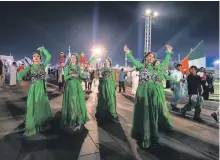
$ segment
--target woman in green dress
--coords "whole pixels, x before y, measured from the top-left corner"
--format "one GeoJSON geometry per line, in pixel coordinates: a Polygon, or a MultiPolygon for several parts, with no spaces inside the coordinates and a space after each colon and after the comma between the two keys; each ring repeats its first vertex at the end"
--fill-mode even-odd
{"type": "MultiPolygon", "coordinates": [[[[65,85],[63,99],[62,103],[61,124],[65,126],[72,127],[74,128],[78,126],[81,127],[81,125],[85,124],[89,119],[87,115],[87,112],[85,98],[85,94],[84,92],[81,84],[82,80],[86,79],[83,68],[79,66],[79,56],[77,53],[73,53],[70,58],[70,62],[69,63],[64,69],[64,75],[65,85]]],[[[90,60],[89,64],[90,64],[94,62],[94,58],[90,60]]]]}
{"type": "Polygon", "coordinates": [[[37,49],[41,52],[36,52],[33,54],[33,64],[28,66],[17,74],[17,78],[20,83],[21,86],[27,86],[28,84],[29,83],[23,81],[23,77],[28,71],[31,79],[31,83],[29,89],[27,101],[26,115],[25,120],[25,130],[24,135],[27,136],[31,136],[39,132],[49,129],[50,125],[50,121],[52,118],[52,113],[50,107],[49,101],[46,88],[45,85],[45,69],[49,62],[50,62],[51,56],[47,50],[43,47],[41,47],[37,49]],[[41,54],[39,53],[44,53],[46,57],[45,63],[41,64],[41,54]]]}
{"type": "MultiPolygon", "coordinates": [[[[153,52],[149,52],[145,54],[142,63],[136,61],[132,55],[132,53],[128,47],[127,48],[127,44],[124,48],[124,49],[126,56],[128,56],[135,67],[140,71],[139,78],[139,83],[136,94],[135,98],[135,102],[133,116],[133,120],[131,132],[131,136],[135,139],[136,139],[140,147],[144,148],[148,148],[152,146],[157,144],[159,140],[158,131],[158,114],[159,116],[158,94],[156,89],[156,85],[155,80],[158,79],[154,76],[157,76],[154,69],[152,65],[156,56],[157,55],[153,52]]],[[[172,47],[167,45],[167,51],[168,53],[172,52],[172,47]]],[[[170,55],[171,54],[167,54],[165,59],[168,59],[170,55]]]]}
{"type": "Polygon", "coordinates": [[[112,63],[110,58],[108,58],[105,60],[105,64],[103,68],[100,68],[100,72],[101,76],[99,80],[98,97],[98,103],[96,109],[96,118],[99,120],[105,120],[109,121],[113,120],[118,122],[118,115],[116,109],[116,92],[115,73],[111,66],[112,63]]]}
{"type": "MultiPolygon", "coordinates": [[[[179,82],[178,82],[167,74],[164,70],[165,64],[168,64],[169,60],[170,59],[165,59],[161,64],[159,60],[155,60],[153,64],[155,71],[156,77],[159,79],[155,80],[156,84],[156,90],[159,98],[158,99],[158,103],[160,108],[159,111],[159,124],[158,122],[159,128],[166,130],[165,131],[171,132],[173,130],[172,127],[172,122],[171,117],[169,113],[169,111],[166,104],[166,99],[164,91],[163,82],[164,79],[168,80],[175,83],[181,83],[179,82]]],[[[166,53],[169,54],[171,53],[166,53]]],[[[170,57],[169,55],[168,58],[170,57]]]]}

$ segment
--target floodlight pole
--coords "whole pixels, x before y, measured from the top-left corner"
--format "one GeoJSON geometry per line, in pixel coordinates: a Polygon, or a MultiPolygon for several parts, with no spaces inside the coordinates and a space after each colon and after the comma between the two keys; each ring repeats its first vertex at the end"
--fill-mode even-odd
{"type": "Polygon", "coordinates": [[[148,12],[147,10],[143,17],[145,20],[145,41],[144,48],[144,52],[150,52],[151,50],[151,33],[152,21],[155,20],[157,13],[155,15],[155,12],[153,13],[148,10],[148,12]]]}

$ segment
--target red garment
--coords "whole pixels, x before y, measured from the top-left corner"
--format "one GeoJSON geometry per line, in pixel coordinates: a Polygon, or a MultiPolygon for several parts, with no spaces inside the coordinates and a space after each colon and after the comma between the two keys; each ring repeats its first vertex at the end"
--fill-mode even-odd
{"type": "Polygon", "coordinates": [[[63,63],[65,63],[65,56],[60,56],[60,64],[63,63]]]}
{"type": "Polygon", "coordinates": [[[18,71],[19,72],[25,69],[25,66],[21,66],[17,69],[18,71]]]}
{"type": "Polygon", "coordinates": [[[85,58],[86,57],[82,56],[80,58],[80,65],[85,64],[87,63],[85,58]]]}

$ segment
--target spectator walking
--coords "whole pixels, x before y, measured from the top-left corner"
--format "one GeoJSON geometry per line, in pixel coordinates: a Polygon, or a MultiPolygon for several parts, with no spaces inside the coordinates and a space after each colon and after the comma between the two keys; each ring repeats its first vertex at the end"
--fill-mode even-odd
{"type": "Polygon", "coordinates": [[[184,106],[181,111],[184,116],[186,112],[186,111],[190,111],[194,108],[195,108],[194,117],[193,119],[196,121],[202,122],[203,121],[200,116],[201,112],[201,108],[203,100],[202,94],[202,90],[201,79],[197,74],[196,76],[197,71],[197,67],[195,66],[191,66],[190,69],[190,75],[187,77],[188,89],[189,100],[187,105],[184,106]]]}
{"type": "Polygon", "coordinates": [[[10,68],[10,86],[15,86],[16,85],[17,77],[17,66],[16,62],[13,62],[10,68]]]}
{"type": "Polygon", "coordinates": [[[213,74],[210,72],[207,77],[207,81],[210,94],[214,94],[214,83],[213,85],[214,81],[213,74]]]}
{"type": "MultiPolygon", "coordinates": [[[[171,89],[173,92],[173,96],[171,102],[171,106],[173,111],[179,111],[179,109],[177,107],[178,103],[179,105],[181,94],[181,87],[180,83],[172,83],[171,85],[171,89]]],[[[177,64],[175,70],[171,73],[171,77],[177,81],[180,82],[182,81],[183,75],[181,71],[180,70],[182,66],[181,64],[177,64]]]]}
{"type": "Polygon", "coordinates": [[[121,92],[121,88],[122,88],[124,93],[125,93],[125,81],[126,73],[124,72],[124,68],[122,68],[120,72],[119,83],[119,94],[121,92]]]}

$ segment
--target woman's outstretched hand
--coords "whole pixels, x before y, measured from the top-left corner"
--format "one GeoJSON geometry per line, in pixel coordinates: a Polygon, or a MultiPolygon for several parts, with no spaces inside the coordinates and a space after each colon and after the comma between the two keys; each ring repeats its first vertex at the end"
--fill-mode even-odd
{"type": "Polygon", "coordinates": [[[124,52],[130,52],[130,50],[127,46],[126,44],[124,47],[124,52]]]}
{"type": "Polygon", "coordinates": [[[168,45],[166,45],[166,48],[168,52],[171,52],[173,48],[172,46],[168,45]]]}
{"type": "Polygon", "coordinates": [[[42,46],[36,49],[41,52],[42,52],[42,51],[44,48],[44,46],[42,46]]]}

